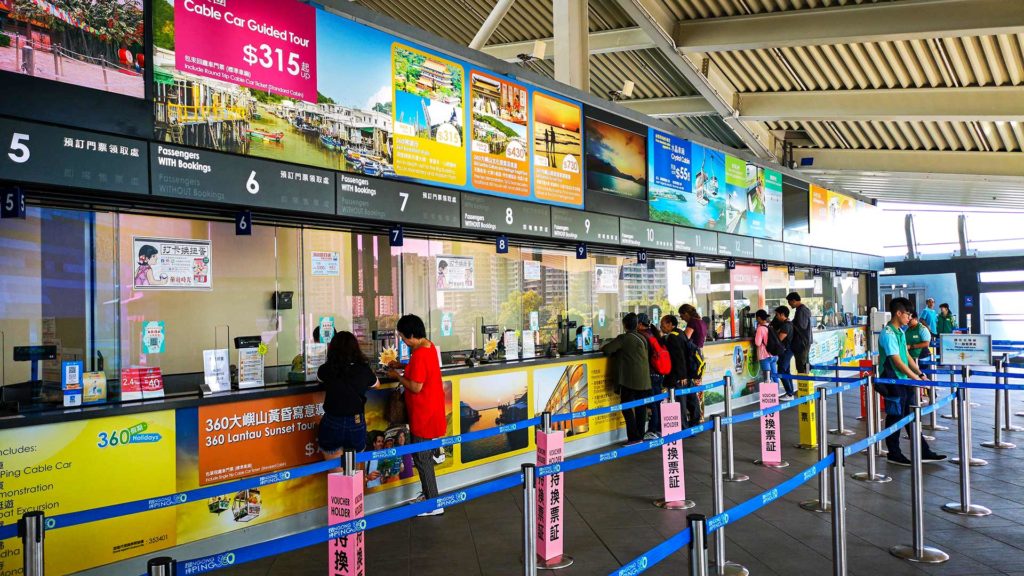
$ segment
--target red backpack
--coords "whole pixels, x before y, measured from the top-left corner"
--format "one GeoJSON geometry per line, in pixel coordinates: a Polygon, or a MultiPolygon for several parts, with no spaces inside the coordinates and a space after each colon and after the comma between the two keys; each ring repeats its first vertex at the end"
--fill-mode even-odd
{"type": "Polygon", "coordinates": [[[649,359],[651,370],[660,375],[667,375],[671,370],[671,359],[669,353],[660,340],[651,335],[647,334],[645,335],[648,345],[649,359]]]}

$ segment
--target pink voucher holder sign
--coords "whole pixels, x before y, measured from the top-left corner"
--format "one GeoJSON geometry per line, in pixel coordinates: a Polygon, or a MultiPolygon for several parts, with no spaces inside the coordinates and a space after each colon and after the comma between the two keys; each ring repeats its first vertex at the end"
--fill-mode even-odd
{"type": "MultiPolygon", "coordinates": [[[[565,497],[564,493],[563,474],[559,473],[540,478],[537,483],[537,523],[536,546],[540,564],[560,563],[563,559],[563,522],[565,497]]],[[[564,431],[543,432],[539,430],[536,435],[537,453],[537,467],[563,462],[564,457],[564,431]]]]}
{"type": "MultiPolygon", "coordinates": [[[[768,467],[785,467],[789,464],[782,459],[779,420],[779,411],[766,415],[762,415],[760,419],[761,427],[761,458],[755,463],[768,467]]],[[[759,383],[760,410],[764,411],[779,405],[778,383],[770,381],[759,383]]]]}
{"type": "Polygon", "coordinates": [[[180,71],[309,102],[317,102],[316,10],[313,6],[299,2],[282,2],[278,0],[176,0],[174,4],[175,28],[175,68],[180,71]]]}
{"type": "MultiPolygon", "coordinates": [[[[328,474],[328,520],[330,526],[361,518],[364,514],[363,471],[359,470],[350,476],[340,473],[328,474]]],[[[365,566],[364,531],[359,531],[331,539],[329,543],[328,564],[327,574],[334,576],[365,576],[366,572],[365,566]]]]}
{"type": "MultiPolygon", "coordinates": [[[[653,503],[657,506],[668,509],[687,509],[696,506],[694,502],[686,499],[683,459],[683,444],[681,440],[662,444],[664,498],[653,503]]],[[[679,432],[683,429],[680,403],[672,401],[661,403],[661,432],[663,438],[679,432]]]]}

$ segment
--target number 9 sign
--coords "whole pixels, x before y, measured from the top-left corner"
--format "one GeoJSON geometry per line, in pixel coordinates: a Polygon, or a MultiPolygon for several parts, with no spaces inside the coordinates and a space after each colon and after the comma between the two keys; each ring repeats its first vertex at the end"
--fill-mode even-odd
{"type": "Polygon", "coordinates": [[[576,259],[586,259],[588,251],[586,242],[578,242],[576,249],[576,259]]]}

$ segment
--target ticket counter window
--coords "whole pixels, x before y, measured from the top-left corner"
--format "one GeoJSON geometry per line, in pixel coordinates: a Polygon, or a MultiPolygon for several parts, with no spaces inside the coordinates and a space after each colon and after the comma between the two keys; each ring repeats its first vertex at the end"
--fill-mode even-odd
{"type": "Polygon", "coordinates": [[[523,248],[522,331],[519,335],[524,336],[523,332],[530,331],[529,337],[520,339],[526,344],[533,340],[536,354],[545,354],[550,347],[563,353],[574,352],[579,346],[590,347],[593,341],[592,286],[592,262],[588,259],[576,260],[574,253],[523,248]]]}
{"type": "Polygon", "coordinates": [[[738,337],[735,324],[735,315],[732,298],[730,271],[726,269],[724,264],[716,263],[708,263],[703,265],[707,275],[708,289],[703,295],[697,295],[703,304],[703,310],[697,310],[703,313],[708,322],[710,336],[715,339],[725,339],[738,337]]]}
{"type": "Polygon", "coordinates": [[[769,270],[762,275],[763,281],[765,302],[764,306],[765,310],[769,312],[770,317],[774,318],[774,310],[780,306],[789,306],[786,297],[790,291],[788,269],[785,267],[771,266],[769,270]]]}
{"type": "Polygon", "coordinates": [[[738,265],[730,274],[734,315],[733,319],[734,325],[734,334],[741,338],[753,338],[755,326],[754,313],[762,307],[763,297],[761,289],[762,275],[759,267],[738,265]]]}

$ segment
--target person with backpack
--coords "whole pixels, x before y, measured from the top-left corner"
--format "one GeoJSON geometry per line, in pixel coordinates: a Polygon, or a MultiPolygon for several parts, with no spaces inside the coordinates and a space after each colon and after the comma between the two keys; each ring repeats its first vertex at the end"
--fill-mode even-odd
{"type": "MultiPolygon", "coordinates": [[[[880,379],[897,379],[926,380],[916,361],[908,352],[906,337],[902,328],[910,322],[912,304],[907,298],[893,298],[889,305],[891,320],[883,329],[879,337],[880,361],[880,379]]],[[[876,383],[875,390],[885,399],[885,427],[891,426],[911,413],[911,400],[916,397],[915,388],[910,386],[876,383]]],[[[888,452],[887,463],[903,466],[910,466],[911,462],[900,450],[900,432],[888,436],[885,441],[888,452]]],[[[947,457],[933,452],[926,440],[921,438],[922,462],[929,463],[944,461],[947,457]]],[[[908,435],[912,434],[911,425],[907,423],[906,428],[908,435]]]]}
{"type": "Polygon", "coordinates": [[[802,303],[800,294],[796,292],[791,292],[786,297],[790,307],[794,309],[793,323],[794,329],[791,346],[796,362],[797,371],[801,374],[808,374],[810,366],[809,357],[809,352],[813,343],[813,330],[814,326],[809,308],[802,303]]]}
{"type": "Polygon", "coordinates": [[[782,345],[774,331],[769,327],[768,322],[769,317],[767,311],[760,309],[755,314],[757,325],[755,330],[754,341],[760,368],[767,381],[772,381],[777,372],[777,364],[778,358],[782,351],[782,345]]]}
{"type": "MultiPolygon", "coordinates": [[[[682,333],[686,336],[685,341],[686,345],[685,350],[687,361],[687,374],[689,387],[700,386],[704,375],[705,363],[703,349],[708,333],[708,327],[692,304],[682,304],[679,309],[681,320],[686,323],[682,333]]],[[[684,401],[684,412],[685,426],[690,427],[700,424],[703,420],[703,393],[685,395],[684,401]]]]}
{"type": "MultiPolygon", "coordinates": [[[[647,313],[639,313],[637,317],[638,321],[638,332],[646,338],[650,367],[651,395],[658,395],[663,393],[665,378],[671,371],[671,360],[669,352],[662,343],[662,336],[658,328],[654,326],[647,313]]],[[[661,427],[661,417],[660,402],[649,404],[650,412],[650,421],[647,427],[648,431],[643,437],[644,440],[653,440],[660,437],[661,427]]]]}
{"type": "MultiPolygon", "coordinates": [[[[793,358],[792,343],[793,325],[789,319],[790,309],[783,305],[775,308],[775,318],[770,325],[770,329],[775,332],[776,336],[783,346],[783,350],[778,356],[778,374],[787,376],[791,375],[791,369],[793,358]]],[[[795,393],[793,381],[787,378],[781,378],[785,393],[779,401],[788,401],[794,399],[795,393]]]]}
{"type": "MultiPolygon", "coordinates": [[[[646,338],[638,332],[638,318],[636,313],[627,313],[622,320],[624,332],[603,346],[601,351],[610,358],[612,366],[609,373],[614,375],[614,384],[622,403],[650,397],[651,384],[650,369],[646,338]]],[[[645,434],[647,406],[640,406],[635,408],[621,411],[626,425],[627,438],[626,445],[641,442],[645,434]]]]}

